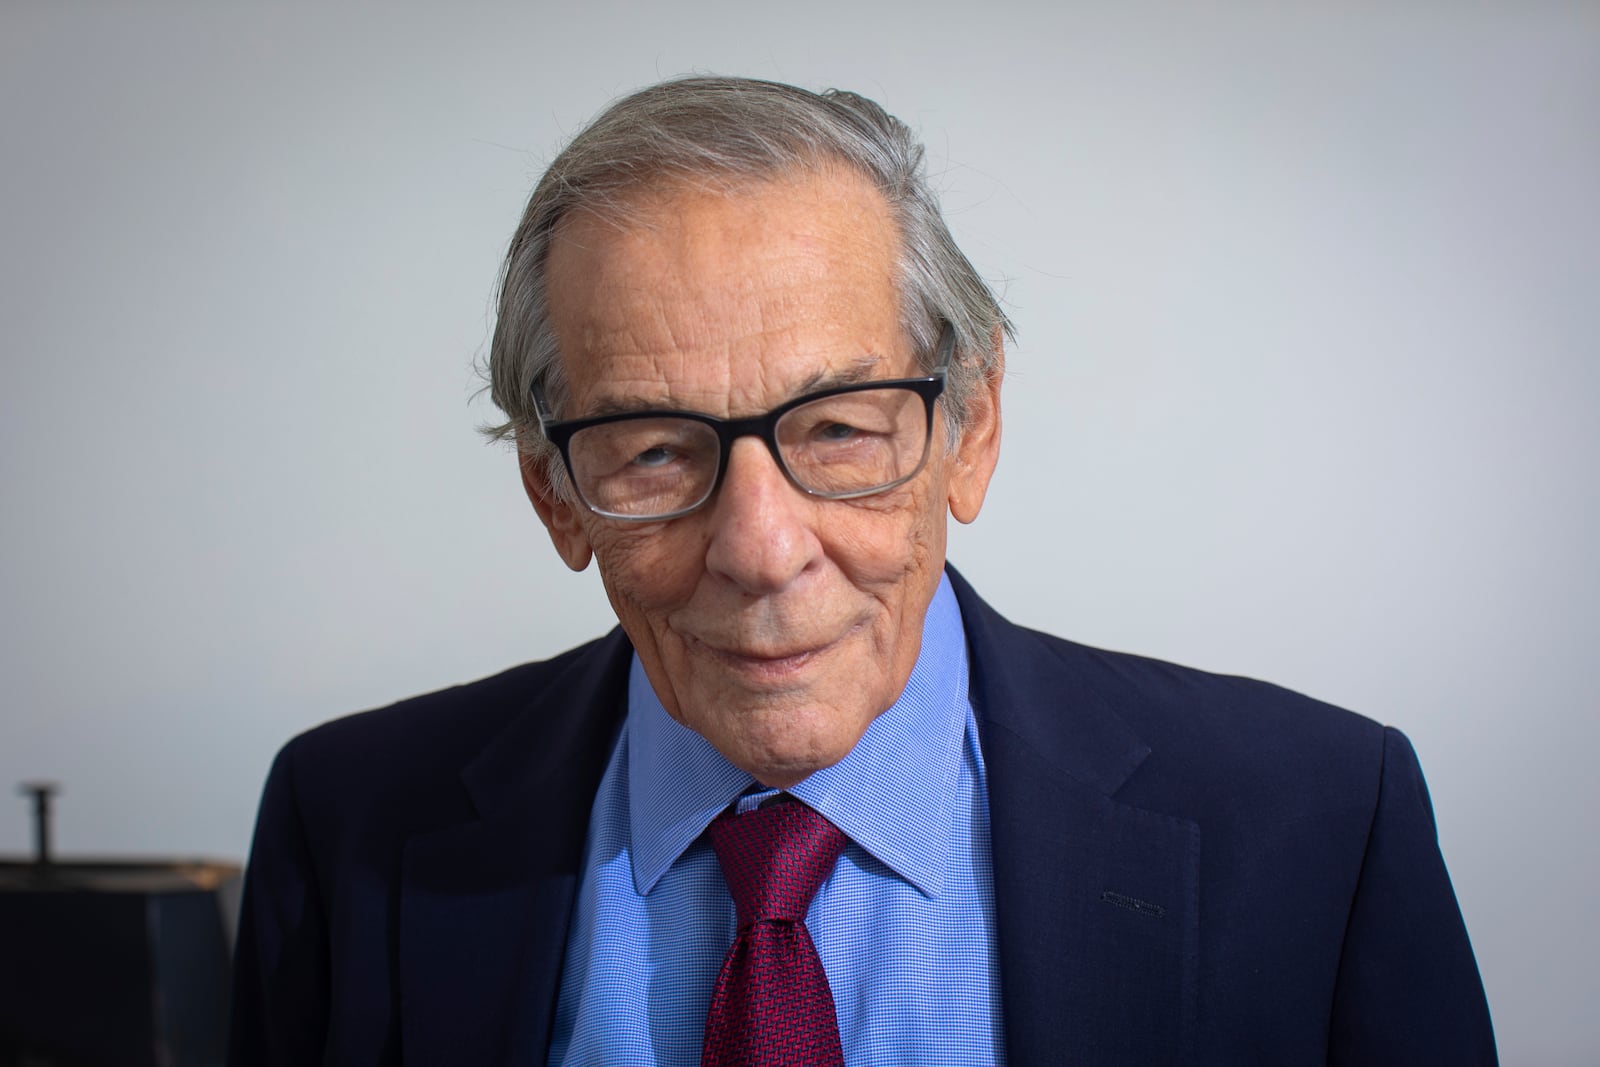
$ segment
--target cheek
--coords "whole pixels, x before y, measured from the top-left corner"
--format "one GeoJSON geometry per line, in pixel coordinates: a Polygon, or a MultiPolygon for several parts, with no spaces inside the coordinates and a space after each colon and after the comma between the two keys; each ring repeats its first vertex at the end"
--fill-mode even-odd
{"type": "Polygon", "coordinates": [[[919,492],[897,502],[898,506],[858,507],[847,521],[842,517],[828,526],[833,558],[857,588],[873,595],[898,615],[905,604],[930,596],[938,582],[944,554],[944,529],[942,513],[932,510],[929,494],[919,492]]]}
{"type": "Polygon", "coordinates": [[[672,609],[686,600],[693,592],[704,557],[704,546],[685,536],[682,529],[661,525],[638,527],[601,527],[590,534],[603,583],[616,613],[631,630],[634,620],[672,609]]]}

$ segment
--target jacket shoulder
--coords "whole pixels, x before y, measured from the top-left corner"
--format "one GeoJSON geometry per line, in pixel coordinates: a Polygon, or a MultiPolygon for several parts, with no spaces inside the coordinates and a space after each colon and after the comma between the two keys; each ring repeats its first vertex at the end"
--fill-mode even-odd
{"type": "Polygon", "coordinates": [[[1109,695],[1114,695],[1126,718],[1138,727],[1193,743],[1211,741],[1235,748],[1255,737],[1271,748],[1284,741],[1381,743],[1382,725],[1365,716],[1279,685],[1250,677],[1210,671],[1135,654],[1096,648],[1035,631],[1026,631],[1067,669],[1082,675],[1109,695]]]}
{"type": "Polygon", "coordinates": [[[460,781],[462,770],[533,712],[541,697],[570,678],[614,669],[629,647],[619,630],[547,660],[523,664],[482,679],[402,700],[391,705],[348,715],[308,729],[290,740],[277,755],[272,776],[287,778],[302,809],[324,808],[329,824],[361,817],[365,809],[389,805],[391,813],[405,810],[447,812],[464,802],[460,781]]]}
{"type": "Polygon", "coordinates": [[[1370,718],[1272,683],[1248,677],[1217,673],[1137,655],[1094,648],[1029,630],[1031,639],[1110,706],[1149,746],[1151,753],[1130,785],[1136,789],[1158,783],[1177,796],[1227,798],[1229,806],[1284,810],[1368,807],[1375,799],[1385,756],[1386,728],[1370,718]]]}
{"type": "Polygon", "coordinates": [[[952,572],[971,651],[975,704],[992,729],[1007,730],[1072,776],[1101,772],[1100,786],[1128,790],[1124,797],[1173,814],[1275,810],[1287,814],[1355,808],[1374,802],[1384,758],[1386,729],[1371,719],[1276,685],[1246,677],[1214,673],[1138,655],[1100,649],[1013,624],[994,611],[958,575],[952,572]]]}

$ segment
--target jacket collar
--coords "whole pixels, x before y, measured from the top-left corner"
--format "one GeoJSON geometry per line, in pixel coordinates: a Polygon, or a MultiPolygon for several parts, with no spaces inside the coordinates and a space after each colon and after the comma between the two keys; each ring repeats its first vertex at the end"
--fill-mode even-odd
{"type": "Polygon", "coordinates": [[[999,617],[953,569],[951,575],[966,625],[972,674],[971,693],[988,773],[1002,1007],[1010,1063],[1179,1063],[1193,1043],[1197,991],[1199,830],[1192,822],[1119,802],[1115,796],[1138,772],[1152,752],[1117,709],[1141,698],[1135,687],[1122,683],[1101,655],[1012,625],[999,617]]]}
{"type": "Polygon", "coordinates": [[[405,1063],[443,1066],[467,1063],[543,1065],[549,1042],[566,939],[593,800],[625,710],[625,687],[631,647],[619,629],[581,651],[464,771],[461,778],[479,818],[415,834],[405,844],[401,877],[399,955],[402,1046],[405,1063]]]}
{"type": "Polygon", "coordinates": [[[986,744],[993,733],[1006,732],[1030,743],[1056,774],[1107,796],[1115,793],[1149,755],[1150,749],[1116,711],[1113,700],[1093,678],[1060,655],[1061,642],[1011,624],[987,605],[953,567],[946,567],[961,607],[970,655],[972,695],[986,744]]]}

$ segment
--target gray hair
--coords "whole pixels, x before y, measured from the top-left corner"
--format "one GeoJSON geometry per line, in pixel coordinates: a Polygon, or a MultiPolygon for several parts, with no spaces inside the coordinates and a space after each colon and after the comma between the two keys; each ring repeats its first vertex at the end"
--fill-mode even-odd
{"type": "Polygon", "coordinates": [[[780,83],[728,77],[688,77],[655,84],[618,100],[571,140],[539,180],[510,244],[500,277],[497,318],[487,368],[492,399],[508,419],[483,431],[493,439],[515,438],[521,451],[544,460],[553,485],[564,494],[567,480],[558,456],[539,431],[530,388],[541,379],[547,400],[558,413],[567,399],[565,376],[547,306],[546,263],[554,234],[566,214],[577,209],[623,223],[629,213],[628,194],[662,181],[761,181],[841,163],[862,172],[885,198],[900,232],[899,280],[902,325],[925,370],[930,369],[941,329],[948,321],[956,339],[944,400],[948,441],[958,440],[973,392],[997,366],[992,337],[1012,330],[993,293],[953,241],[923,170],[924,150],[909,128],[870,99],[835,89],[819,94],[780,83]]]}

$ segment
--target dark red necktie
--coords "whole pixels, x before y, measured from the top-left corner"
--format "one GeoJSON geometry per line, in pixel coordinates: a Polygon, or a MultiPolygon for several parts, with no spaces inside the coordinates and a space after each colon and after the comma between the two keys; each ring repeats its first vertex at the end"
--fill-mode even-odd
{"type": "Polygon", "coordinates": [[[847,841],[844,834],[818,813],[799,802],[771,803],[742,815],[723,813],[707,830],[737,910],[738,930],[717,978],[706,1023],[701,1067],[844,1067],[833,997],[819,957],[803,920],[814,896],[834,866],[847,841]]]}

